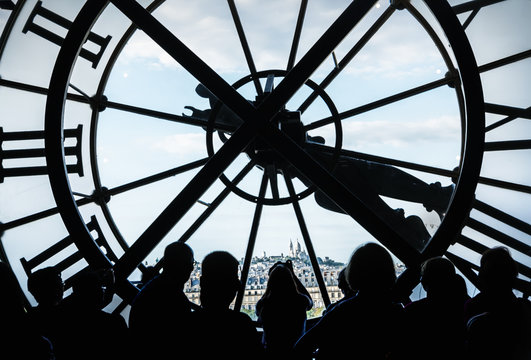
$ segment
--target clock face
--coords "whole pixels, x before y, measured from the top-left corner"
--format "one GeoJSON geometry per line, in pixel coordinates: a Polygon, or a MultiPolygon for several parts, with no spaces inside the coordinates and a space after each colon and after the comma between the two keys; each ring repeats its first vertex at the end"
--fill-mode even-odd
{"type": "MultiPolygon", "coordinates": [[[[290,240],[301,243],[325,303],[331,302],[318,264],[325,258],[345,263],[356,246],[367,241],[382,242],[413,275],[423,259],[445,254],[474,285],[481,251],[498,244],[509,247],[521,267],[517,290],[524,292],[531,274],[529,265],[531,225],[528,209],[531,179],[528,166],[531,132],[528,105],[531,42],[522,34],[530,4],[526,0],[490,3],[453,1],[447,3],[351,1],[193,1],[97,1],[81,2],[43,0],[19,2],[0,11],[3,30],[0,42],[0,179],[2,256],[16,272],[24,290],[26,275],[44,266],[59,266],[66,280],[85,267],[113,269],[117,279],[117,295],[112,310],[121,311],[138,290],[135,286],[146,266],[156,264],[168,242],[187,241],[198,260],[212,250],[225,249],[242,259],[241,277],[246,283],[253,258],[288,254],[290,240]]],[[[417,284],[413,280],[402,283],[407,293],[417,284]]],[[[242,291],[235,306],[242,303],[242,291]]]]}

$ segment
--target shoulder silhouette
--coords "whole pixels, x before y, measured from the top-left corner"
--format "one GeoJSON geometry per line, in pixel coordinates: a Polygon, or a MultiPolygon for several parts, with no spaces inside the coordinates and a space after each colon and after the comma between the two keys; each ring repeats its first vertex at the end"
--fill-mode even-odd
{"type": "Polygon", "coordinates": [[[496,247],[486,251],[481,257],[479,275],[480,287],[480,293],[467,302],[465,309],[467,324],[468,350],[471,359],[531,359],[531,304],[527,299],[516,297],[512,289],[518,273],[517,263],[513,260],[508,250],[503,247],[496,247]]]}
{"type": "Polygon", "coordinates": [[[2,359],[21,359],[54,360],[54,354],[51,342],[40,333],[28,320],[25,315],[25,308],[21,290],[17,280],[9,265],[0,261],[0,279],[3,288],[0,294],[0,327],[1,331],[0,338],[0,352],[2,359]]]}
{"type": "Polygon", "coordinates": [[[347,268],[343,268],[339,273],[338,278],[338,286],[341,291],[343,295],[343,297],[339,300],[334,303],[330,304],[325,310],[323,313],[323,315],[332,310],[338,305],[356,295],[357,291],[351,288],[347,281],[345,273],[347,268]]]}
{"type": "Polygon", "coordinates": [[[121,315],[108,313],[101,309],[105,304],[105,293],[103,283],[102,273],[86,269],[73,276],[73,293],[63,301],[63,310],[66,318],[65,323],[68,330],[65,342],[62,347],[57,349],[57,359],[109,359],[124,358],[127,351],[127,324],[121,315]]]}
{"type": "Polygon", "coordinates": [[[260,359],[262,355],[262,348],[257,330],[251,319],[241,312],[230,309],[231,304],[241,286],[238,276],[239,263],[230,253],[223,251],[216,251],[207,255],[201,264],[202,268],[200,281],[201,291],[200,295],[201,309],[193,313],[194,325],[196,336],[194,347],[197,351],[196,356],[200,359],[226,358],[231,359],[260,359]]]}
{"type": "Polygon", "coordinates": [[[462,278],[456,274],[454,265],[447,259],[440,257],[428,259],[423,265],[421,271],[421,283],[427,294],[426,298],[408,304],[405,308],[405,320],[403,326],[403,332],[401,348],[401,358],[406,359],[464,359],[465,329],[463,318],[463,310],[466,297],[466,287],[462,288],[462,278]]]}
{"type": "Polygon", "coordinates": [[[184,286],[194,268],[194,255],[192,249],[185,243],[175,242],[168,245],[164,252],[162,273],[155,276],[145,284],[134,300],[130,311],[129,324],[133,341],[140,346],[136,351],[139,358],[167,356],[165,354],[178,352],[180,348],[185,349],[188,341],[190,316],[192,309],[192,304],[183,292],[184,286]]]}

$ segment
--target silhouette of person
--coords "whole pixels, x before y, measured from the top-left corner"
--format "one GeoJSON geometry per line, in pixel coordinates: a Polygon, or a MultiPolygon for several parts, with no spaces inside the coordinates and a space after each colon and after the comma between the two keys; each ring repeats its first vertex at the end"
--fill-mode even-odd
{"type": "Polygon", "coordinates": [[[169,353],[175,353],[176,349],[185,349],[188,341],[187,336],[189,329],[190,316],[192,309],[192,304],[183,292],[184,286],[194,268],[194,255],[192,250],[186,243],[174,242],[165,247],[162,273],[151,280],[144,286],[133,301],[129,317],[129,326],[134,343],[143,344],[137,351],[138,358],[164,358],[169,353]]]}
{"type": "Polygon", "coordinates": [[[341,291],[343,295],[343,297],[339,300],[331,304],[323,311],[323,315],[330,311],[334,308],[339,304],[346,300],[347,300],[355,295],[357,291],[353,290],[347,282],[345,273],[347,268],[343,268],[340,272],[338,276],[338,286],[341,291]]]}
{"type": "Polygon", "coordinates": [[[462,279],[456,274],[454,265],[447,259],[440,257],[434,257],[424,262],[421,269],[421,283],[427,294],[425,298],[418,300],[407,305],[404,311],[403,338],[400,345],[401,349],[400,353],[403,359],[464,359],[465,329],[463,318],[464,303],[467,295],[460,283],[462,279]]]}
{"type": "Polygon", "coordinates": [[[46,338],[39,334],[37,330],[31,324],[26,317],[24,303],[19,285],[15,275],[7,264],[0,261],[0,281],[2,285],[2,291],[0,295],[0,355],[2,359],[21,359],[44,360],[51,360],[55,359],[51,342],[46,338]]]}
{"type": "Polygon", "coordinates": [[[512,290],[518,274],[517,264],[512,258],[508,249],[504,247],[495,247],[484,252],[480,262],[479,276],[480,293],[468,301],[465,306],[465,318],[467,322],[467,335],[469,358],[474,359],[531,359],[531,303],[526,299],[516,297],[512,290]]]}
{"type": "Polygon", "coordinates": [[[238,275],[239,263],[230,253],[223,251],[214,251],[206,256],[201,264],[200,293],[201,309],[192,314],[194,329],[196,336],[194,344],[194,357],[201,359],[259,359],[263,357],[263,351],[259,335],[254,324],[248,315],[229,308],[240,286],[238,275]]]}
{"type": "Polygon", "coordinates": [[[102,274],[86,268],[74,276],[72,282],[73,293],[63,301],[63,308],[67,330],[65,337],[65,343],[61,343],[61,347],[57,347],[57,359],[103,359],[114,360],[120,358],[127,358],[128,329],[124,319],[121,315],[104,312],[102,308],[105,304],[104,282],[102,274]]]}
{"type": "Polygon", "coordinates": [[[391,301],[391,289],[395,282],[396,278],[393,260],[386,249],[375,243],[367,243],[357,248],[352,255],[346,270],[346,277],[351,288],[359,290],[356,295],[338,305],[331,311],[324,315],[318,323],[304,334],[295,345],[295,352],[300,359],[310,359],[314,351],[319,349],[318,355],[320,359],[354,358],[365,359],[386,359],[396,347],[396,332],[402,322],[403,309],[401,305],[396,304],[391,301]]]}
{"type": "Polygon", "coordinates": [[[313,306],[313,302],[309,293],[294,273],[291,261],[289,260],[285,263],[279,262],[273,265],[270,270],[269,277],[265,293],[256,305],[256,310],[258,317],[258,322],[262,324],[263,328],[263,337],[262,341],[265,347],[268,357],[272,359],[276,359],[280,357],[288,357],[296,341],[304,334],[306,327],[306,311],[310,310],[313,306]]]}
{"type": "Polygon", "coordinates": [[[54,347],[61,347],[61,342],[63,341],[65,329],[63,312],[60,304],[63,298],[64,286],[61,274],[55,267],[45,267],[34,272],[28,276],[27,285],[29,291],[36,300],[38,305],[29,309],[27,316],[29,321],[37,331],[51,341],[54,347]]]}

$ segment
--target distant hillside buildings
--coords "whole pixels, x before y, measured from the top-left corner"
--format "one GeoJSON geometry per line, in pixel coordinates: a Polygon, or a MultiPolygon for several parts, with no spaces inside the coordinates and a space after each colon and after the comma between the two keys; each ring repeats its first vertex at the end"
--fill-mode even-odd
{"type": "MultiPolygon", "coordinates": [[[[242,305],[242,309],[253,316],[256,308],[256,304],[264,293],[267,285],[269,268],[279,261],[284,262],[288,260],[292,261],[295,274],[311,295],[314,302],[314,309],[318,309],[318,316],[325,306],[313,269],[311,266],[308,254],[303,250],[299,241],[297,241],[295,246],[290,239],[288,256],[283,256],[285,254],[269,256],[264,252],[262,257],[255,257],[252,259],[243,300],[242,305]]],[[[318,260],[330,301],[335,302],[341,298],[342,294],[337,285],[337,281],[338,275],[345,265],[334,261],[325,256],[325,261],[318,257],[318,260]]],[[[201,270],[201,264],[198,263],[185,287],[185,293],[192,302],[199,304],[199,281],[201,270]]],[[[243,267],[243,258],[240,263],[243,267]]]]}
{"type": "MultiPolygon", "coordinates": [[[[295,274],[307,289],[311,296],[314,302],[314,308],[309,317],[319,316],[325,307],[325,304],[321,293],[308,254],[302,249],[301,244],[297,240],[295,247],[292,240],[290,240],[288,256],[283,256],[285,254],[269,256],[264,251],[261,257],[256,256],[252,259],[246,284],[245,292],[242,304],[242,310],[248,313],[251,317],[256,318],[255,314],[256,304],[264,293],[267,285],[269,268],[279,261],[284,262],[288,260],[292,261],[295,274]]],[[[338,277],[339,273],[346,265],[326,257],[323,259],[317,258],[329,298],[332,303],[341,299],[344,296],[338,286],[338,277]]],[[[201,264],[198,263],[191,275],[190,279],[185,285],[184,291],[189,299],[196,304],[200,304],[199,296],[200,292],[199,280],[201,273],[201,264]]],[[[403,264],[396,264],[397,275],[404,270],[403,264]]],[[[244,259],[240,259],[240,271],[243,266],[244,259]]]]}

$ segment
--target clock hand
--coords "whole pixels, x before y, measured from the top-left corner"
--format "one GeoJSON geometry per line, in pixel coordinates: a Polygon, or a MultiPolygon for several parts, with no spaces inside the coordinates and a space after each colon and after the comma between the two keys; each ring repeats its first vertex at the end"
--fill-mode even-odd
{"type": "Polygon", "coordinates": [[[243,122],[237,115],[226,106],[219,101],[219,99],[202,84],[198,84],[195,90],[198,95],[209,100],[210,109],[200,110],[192,106],[185,106],[184,108],[192,111],[191,117],[183,113],[183,116],[187,118],[193,118],[197,120],[201,120],[205,122],[204,128],[206,131],[209,120],[213,113],[215,114],[213,128],[220,131],[231,133],[235,131],[243,122]]]}
{"type": "Polygon", "coordinates": [[[389,210],[394,213],[379,197],[362,191],[352,191],[326,169],[313,157],[299,146],[288,136],[273,126],[267,126],[265,140],[300,172],[306,180],[318,187],[321,191],[346,213],[354,219],[372,235],[388,248],[402,261],[407,265],[417,264],[420,260],[418,251],[407,239],[417,239],[422,237],[414,235],[410,225],[401,220],[397,214],[390,215],[389,210]]]}
{"type": "MultiPolygon", "coordinates": [[[[369,185],[371,190],[378,195],[423,204],[428,212],[433,210],[437,212],[441,220],[450,201],[455,186],[452,184],[443,188],[440,182],[433,183],[429,184],[414,176],[400,169],[393,166],[377,162],[369,161],[349,156],[340,155],[333,172],[337,176],[350,188],[355,188],[361,178],[369,185]]],[[[318,151],[319,147],[313,147],[307,150],[326,164],[330,164],[328,168],[332,168],[332,155],[327,152],[318,151]]]]}

